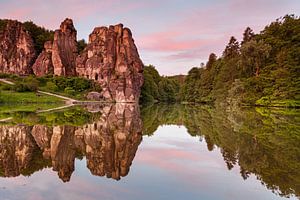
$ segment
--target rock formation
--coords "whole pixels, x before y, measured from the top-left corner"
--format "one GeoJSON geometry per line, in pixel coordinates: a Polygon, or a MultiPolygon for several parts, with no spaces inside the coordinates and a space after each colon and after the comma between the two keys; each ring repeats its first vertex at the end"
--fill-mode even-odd
{"type": "Polygon", "coordinates": [[[72,20],[67,18],[61,23],[60,28],[61,29],[56,30],[54,34],[54,38],[52,50],[52,61],[54,68],[54,74],[60,76],[75,76],[76,74],[76,58],[78,53],[77,48],[77,42],[76,38],[77,32],[75,28],[74,27],[73,22],[72,20]]]}
{"type": "Polygon", "coordinates": [[[0,126],[0,169],[2,176],[9,177],[14,177],[20,175],[23,170],[27,168],[30,164],[31,159],[33,155],[33,151],[35,146],[34,140],[30,134],[30,127],[24,126],[0,126]]]}
{"type": "Polygon", "coordinates": [[[54,67],[52,61],[52,41],[46,41],[44,45],[44,49],[40,54],[36,60],[33,66],[32,65],[33,73],[37,76],[41,76],[50,75],[54,74],[54,67]]]}
{"type": "Polygon", "coordinates": [[[77,64],[76,70],[78,75],[97,81],[102,86],[102,98],[109,101],[124,102],[137,102],[140,94],[140,89],[143,83],[143,64],[140,58],[132,36],[131,31],[127,28],[123,28],[122,24],[106,27],[98,27],[93,30],[89,37],[89,42],[82,54],[78,57],[76,62],[77,64]]]}
{"type": "Polygon", "coordinates": [[[21,23],[17,21],[8,20],[5,30],[0,34],[0,73],[10,73],[15,74],[24,75],[32,73],[31,67],[34,61],[36,55],[32,38],[21,23]]]}
{"type": "Polygon", "coordinates": [[[7,27],[0,35],[0,73],[10,73],[23,75],[33,73],[37,76],[42,76],[52,74],[59,76],[81,76],[86,78],[95,80],[101,86],[102,91],[97,99],[114,102],[138,102],[143,82],[143,64],[139,56],[137,48],[132,37],[132,33],[128,28],[124,28],[122,24],[106,27],[98,27],[93,30],[89,37],[89,41],[87,46],[80,55],[78,55],[77,40],[77,33],[72,20],[67,18],[61,23],[60,28],[54,32],[54,41],[47,41],[44,45],[44,49],[35,61],[35,54],[34,43],[29,33],[25,31],[22,23],[15,21],[8,21],[7,27]]]}

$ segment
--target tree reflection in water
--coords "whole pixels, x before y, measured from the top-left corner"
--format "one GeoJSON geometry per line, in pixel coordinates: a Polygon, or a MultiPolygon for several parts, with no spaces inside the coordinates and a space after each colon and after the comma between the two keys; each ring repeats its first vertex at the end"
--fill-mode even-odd
{"type": "Polygon", "coordinates": [[[300,193],[300,118],[299,110],[294,110],[258,108],[213,108],[206,106],[200,106],[182,105],[170,106],[152,105],[154,106],[142,108],[142,114],[144,125],[143,129],[145,134],[152,135],[159,125],[168,124],[184,125],[191,136],[199,136],[205,139],[207,145],[207,149],[211,151],[216,147],[218,147],[229,170],[238,165],[242,178],[246,179],[253,173],[260,182],[275,193],[287,197],[293,194],[299,197],[300,193]]]}

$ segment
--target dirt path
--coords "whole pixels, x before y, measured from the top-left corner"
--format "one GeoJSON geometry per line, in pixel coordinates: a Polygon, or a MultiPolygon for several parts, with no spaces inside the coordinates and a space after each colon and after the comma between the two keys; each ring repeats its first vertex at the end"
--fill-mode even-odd
{"type": "Polygon", "coordinates": [[[74,104],[69,104],[62,106],[58,107],[45,110],[41,110],[35,112],[37,113],[42,113],[49,112],[53,111],[60,110],[74,106],[76,105],[74,104]]]}
{"type": "MultiPolygon", "coordinates": [[[[66,105],[58,107],[45,110],[41,110],[36,112],[37,113],[51,112],[52,111],[59,110],[74,106],[75,105],[77,105],[73,103],[79,103],[82,101],[78,101],[74,99],[64,96],[52,93],[39,90],[36,92],[43,94],[51,96],[54,96],[64,100],[66,105]]],[[[5,79],[0,79],[0,83],[1,82],[11,85],[13,85],[16,84],[12,82],[5,79]]],[[[0,122],[3,122],[11,120],[13,118],[9,117],[11,118],[1,119],[0,122]]]]}
{"type": "Polygon", "coordinates": [[[0,79],[1,82],[11,85],[14,85],[14,83],[5,79],[0,79]]]}
{"type": "Polygon", "coordinates": [[[0,119],[0,122],[5,122],[9,121],[13,119],[12,117],[8,117],[10,118],[0,119]]]}
{"type": "MultiPolygon", "coordinates": [[[[51,96],[54,96],[64,100],[66,105],[58,107],[45,110],[40,110],[35,113],[41,113],[54,111],[63,109],[71,107],[77,105],[95,104],[103,103],[107,103],[108,102],[92,101],[79,101],[75,99],[61,95],[48,92],[39,90],[36,92],[43,94],[51,96]]],[[[11,85],[15,85],[15,83],[11,81],[1,78],[0,77],[0,82],[2,82],[11,85]]],[[[12,119],[13,118],[8,118],[0,120],[0,122],[4,121],[8,121],[12,119]]]]}
{"type": "Polygon", "coordinates": [[[73,104],[74,102],[78,102],[77,100],[64,96],[48,92],[38,90],[37,92],[43,94],[53,96],[66,100],[66,103],[69,104],[73,104]]]}
{"type": "MultiPolygon", "coordinates": [[[[36,92],[43,94],[57,97],[65,100],[67,105],[72,104],[75,102],[79,102],[77,100],[64,96],[52,93],[39,90],[36,92]]],[[[11,85],[14,85],[14,83],[5,79],[0,79],[0,83],[1,82],[11,85]]]]}

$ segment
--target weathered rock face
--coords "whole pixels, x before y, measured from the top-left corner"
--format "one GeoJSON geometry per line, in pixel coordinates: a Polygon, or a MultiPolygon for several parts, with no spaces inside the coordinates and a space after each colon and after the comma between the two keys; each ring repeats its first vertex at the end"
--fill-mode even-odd
{"type": "Polygon", "coordinates": [[[33,41],[29,34],[21,23],[17,21],[13,21],[9,20],[4,31],[0,36],[0,73],[10,73],[23,75],[32,73],[31,66],[33,63],[36,55],[33,41]]]}
{"type": "Polygon", "coordinates": [[[76,70],[78,75],[94,80],[100,83],[103,90],[101,94],[103,99],[111,101],[122,102],[137,102],[140,94],[140,89],[143,83],[143,64],[140,58],[132,36],[131,31],[127,28],[123,28],[122,24],[108,27],[101,27],[95,28],[89,37],[89,43],[80,56],[79,55],[76,61],[76,70]]]}
{"type": "Polygon", "coordinates": [[[46,41],[44,45],[44,49],[40,54],[36,60],[32,68],[33,71],[36,76],[44,76],[50,74],[54,74],[54,67],[52,63],[52,41],[46,41]]]}
{"type": "Polygon", "coordinates": [[[52,61],[54,68],[54,74],[60,76],[75,76],[76,74],[76,58],[78,53],[77,48],[77,43],[76,38],[77,32],[75,28],[74,27],[73,22],[72,20],[67,18],[61,23],[60,28],[61,29],[56,30],[54,34],[54,38],[52,50],[52,61]]]}

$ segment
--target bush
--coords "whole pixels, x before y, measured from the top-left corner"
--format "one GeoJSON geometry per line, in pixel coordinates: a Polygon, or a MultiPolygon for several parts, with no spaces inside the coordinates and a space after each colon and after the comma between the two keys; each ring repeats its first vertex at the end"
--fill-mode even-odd
{"type": "Polygon", "coordinates": [[[75,95],[75,90],[71,87],[66,87],[64,90],[65,93],[71,95],[75,95]]]}
{"type": "Polygon", "coordinates": [[[50,81],[49,80],[46,84],[46,89],[50,90],[51,91],[57,92],[58,90],[58,88],[56,84],[50,81]]]}
{"type": "Polygon", "coordinates": [[[16,83],[14,86],[14,90],[17,92],[33,92],[37,91],[38,87],[37,89],[37,86],[29,83],[16,83]]]}
{"type": "Polygon", "coordinates": [[[2,86],[1,89],[4,90],[8,91],[9,90],[13,90],[13,86],[12,85],[8,85],[6,84],[2,86]]]}

